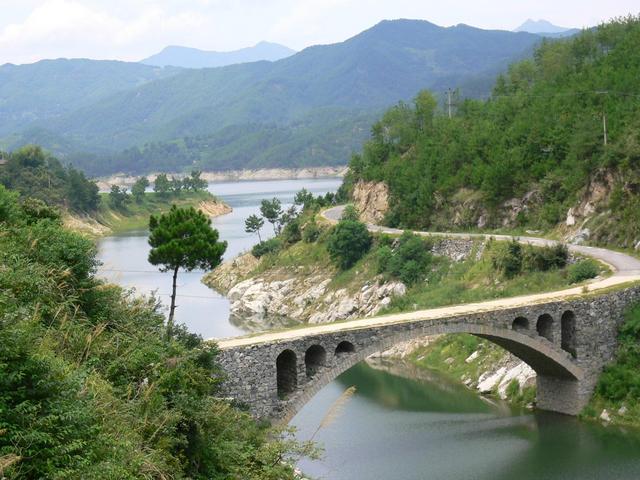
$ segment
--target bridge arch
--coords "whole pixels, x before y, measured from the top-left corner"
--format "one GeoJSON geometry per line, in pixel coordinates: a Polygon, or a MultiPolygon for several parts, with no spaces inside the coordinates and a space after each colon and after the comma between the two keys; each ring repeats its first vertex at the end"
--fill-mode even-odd
{"type": "Polygon", "coordinates": [[[335,351],[335,355],[339,355],[343,354],[354,353],[355,351],[355,347],[351,342],[347,341],[341,341],[336,347],[334,353],[335,351]]]}
{"type": "Polygon", "coordinates": [[[554,334],[553,330],[554,322],[553,318],[550,314],[546,313],[539,316],[536,325],[536,330],[539,336],[545,338],[551,342],[555,341],[554,340],[554,334]]]}
{"type": "MultiPolygon", "coordinates": [[[[217,360],[225,373],[221,389],[224,394],[249,407],[252,413],[259,418],[286,421],[319,390],[347,369],[374,353],[385,350],[397,343],[437,334],[467,333],[486,338],[503,347],[531,366],[537,373],[537,408],[575,415],[587,404],[602,369],[614,356],[619,327],[624,321],[626,308],[640,299],[640,286],[631,286],[598,294],[555,292],[552,299],[542,295],[461,305],[355,320],[333,325],[309,326],[289,331],[270,333],[220,341],[217,360]],[[326,364],[309,378],[298,380],[307,368],[298,364],[297,358],[304,358],[308,348],[315,344],[322,346],[326,354],[326,364]],[[529,319],[536,324],[529,325],[529,319]]],[[[626,282],[640,277],[640,270],[623,267],[630,275],[624,277],[626,282]]],[[[625,261],[635,265],[635,261],[625,256],[625,261]]]]}
{"type": "Polygon", "coordinates": [[[322,345],[314,344],[307,349],[305,353],[305,366],[306,376],[309,378],[313,377],[319,371],[326,365],[327,354],[325,349],[322,345]]]}
{"type": "MultiPolygon", "coordinates": [[[[469,333],[488,340],[500,346],[525,362],[538,373],[539,378],[551,378],[568,385],[577,385],[584,375],[582,370],[569,355],[561,351],[546,338],[528,330],[514,330],[512,326],[515,321],[502,328],[463,322],[448,325],[444,328],[440,325],[433,325],[429,328],[400,333],[368,343],[353,337],[352,333],[345,334],[348,340],[336,339],[332,341],[336,347],[333,355],[327,357],[326,368],[315,375],[291,397],[279,418],[278,422],[288,422],[314,395],[344,372],[374,354],[386,350],[399,343],[437,334],[469,333]],[[349,344],[352,348],[346,355],[344,350],[349,344]]],[[[332,344],[324,339],[325,344],[328,348],[332,344]]]]}
{"type": "Polygon", "coordinates": [[[297,357],[294,351],[290,349],[287,349],[278,355],[276,362],[276,374],[277,394],[279,398],[284,398],[293,393],[297,387],[297,357]]]}
{"type": "Polygon", "coordinates": [[[561,321],[561,348],[565,351],[569,353],[575,358],[577,358],[577,351],[576,347],[577,343],[576,332],[576,318],[575,313],[571,310],[567,310],[562,314],[561,321]]]}
{"type": "Polygon", "coordinates": [[[529,324],[529,320],[525,317],[520,316],[520,317],[515,318],[513,322],[512,323],[512,329],[516,331],[524,331],[529,330],[530,326],[529,324]]]}

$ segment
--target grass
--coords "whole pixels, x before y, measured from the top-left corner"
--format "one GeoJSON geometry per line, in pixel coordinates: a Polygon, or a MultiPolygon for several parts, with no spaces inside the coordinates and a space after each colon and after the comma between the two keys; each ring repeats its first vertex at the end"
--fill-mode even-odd
{"type": "Polygon", "coordinates": [[[134,200],[127,204],[122,208],[116,209],[110,205],[108,193],[101,193],[100,205],[96,214],[96,218],[98,222],[108,227],[115,234],[121,233],[127,231],[148,228],[149,215],[163,213],[169,210],[174,204],[180,207],[194,206],[195,208],[201,201],[215,201],[216,199],[213,195],[208,192],[184,192],[177,196],[163,197],[154,192],[147,192],[142,202],[138,203],[134,200]]]}

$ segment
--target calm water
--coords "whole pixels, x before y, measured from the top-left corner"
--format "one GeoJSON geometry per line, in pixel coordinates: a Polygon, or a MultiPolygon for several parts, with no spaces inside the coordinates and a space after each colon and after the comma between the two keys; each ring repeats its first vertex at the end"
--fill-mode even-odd
{"type": "MultiPolygon", "coordinates": [[[[485,480],[640,480],[640,433],[580,423],[569,417],[518,411],[500,403],[486,401],[459,385],[432,374],[420,373],[404,368],[387,371],[376,370],[362,363],[348,371],[317,394],[291,422],[298,428],[298,439],[310,439],[329,408],[347,387],[355,384],[357,391],[337,420],[317,433],[314,439],[326,448],[322,461],[302,461],[300,467],[313,478],[360,480],[485,480]]],[[[234,208],[233,213],[213,220],[214,225],[229,244],[225,259],[251,248],[258,238],[244,233],[244,218],[258,211],[260,199],[277,197],[285,204],[290,204],[295,193],[304,187],[316,194],[337,190],[340,180],[306,180],[300,181],[247,182],[212,184],[210,190],[234,208]]],[[[99,256],[104,263],[102,275],[123,285],[136,288],[140,292],[157,291],[166,302],[170,291],[170,275],[160,273],[147,262],[148,248],[146,230],[103,239],[99,245],[99,256]]],[[[229,322],[228,300],[201,284],[202,273],[181,273],[179,279],[177,320],[207,338],[239,335],[243,331],[229,322]]],[[[271,236],[272,232],[269,225],[263,227],[263,238],[271,236]]]]}
{"type": "MultiPolygon", "coordinates": [[[[346,388],[355,384],[357,391],[335,422],[320,430],[314,439],[326,448],[324,458],[319,461],[304,460],[299,465],[304,472],[314,478],[337,480],[556,480],[634,480],[640,479],[640,434],[588,424],[560,415],[524,412],[512,409],[503,403],[490,403],[461,386],[434,375],[427,379],[412,379],[372,368],[363,362],[345,373],[315,396],[290,423],[297,427],[299,440],[310,439],[330,407],[346,388]]],[[[413,376],[411,371],[402,374],[413,376]]]]}
{"type": "MultiPolygon", "coordinates": [[[[244,233],[244,220],[250,215],[259,211],[261,199],[278,197],[285,208],[292,204],[295,193],[304,188],[317,195],[336,190],[341,183],[341,179],[321,179],[317,180],[295,180],[248,182],[234,182],[210,184],[209,190],[233,208],[233,213],[212,219],[213,225],[220,233],[220,238],[229,242],[224,258],[229,260],[242,252],[247,251],[257,242],[257,236],[244,233]]],[[[155,290],[164,303],[168,304],[171,290],[171,274],[161,273],[147,261],[149,249],[146,230],[105,238],[99,242],[99,258],[103,263],[101,275],[124,286],[136,288],[138,292],[147,293],[155,290]]],[[[185,324],[193,332],[201,334],[205,338],[222,338],[242,334],[243,330],[229,322],[229,301],[201,283],[202,272],[180,272],[178,278],[178,290],[176,322],[185,324]]],[[[263,240],[274,235],[270,224],[265,224],[261,233],[263,240]]]]}

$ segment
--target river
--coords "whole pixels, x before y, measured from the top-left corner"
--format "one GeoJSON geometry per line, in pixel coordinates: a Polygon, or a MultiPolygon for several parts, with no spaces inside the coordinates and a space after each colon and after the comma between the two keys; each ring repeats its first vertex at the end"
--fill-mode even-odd
{"type": "MultiPolygon", "coordinates": [[[[312,477],[340,480],[416,480],[420,479],[509,480],[640,480],[640,434],[611,427],[582,423],[572,418],[551,414],[533,413],[512,408],[502,402],[491,402],[479,397],[462,386],[435,374],[425,375],[404,367],[392,372],[373,368],[363,363],[352,368],[318,393],[291,422],[298,430],[298,438],[302,440],[313,438],[326,448],[323,458],[317,461],[303,460],[299,466],[312,477]],[[356,386],[356,393],[333,423],[315,432],[333,403],[351,385],[356,386]]],[[[335,191],[340,183],[338,179],[218,183],[210,185],[209,190],[234,208],[233,213],[213,219],[213,224],[228,243],[227,259],[251,248],[258,238],[244,233],[244,218],[258,211],[260,199],[278,197],[286,206],[292,203],[294,194],[304,187],[316,194],[335,191]]],[[[159,272],[147,262],[147,231],[136,231],[100,240],[99,257],[103,263],[100,275],[143,293],[154,291],[166,302],[169,294],[170,276],[159,272]]],[[[202,272],[179,273],[177,321],[206,338],[220,338],[243,334],[242,329],[230,323],[228,301],[200,283],[202,272]]],[[[262,232],[263,238],[272,236],[267,224],[262,232]]]]}

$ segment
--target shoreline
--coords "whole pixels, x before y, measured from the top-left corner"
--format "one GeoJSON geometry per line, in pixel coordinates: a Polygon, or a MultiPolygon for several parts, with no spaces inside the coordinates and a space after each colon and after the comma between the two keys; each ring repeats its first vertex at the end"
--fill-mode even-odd
{"type": "MultiPolygon", "coordinates": [[[[200,177],[208,182],[218,183],[233,182],[286,180],[343,178],[348,170],[348,166],[327,166],[325,167],[281,168],[248,169],[221,171],[203,171],[200,177]]],[[[96,182],[101,191],[107,190],[113,185],[129,187],[141,176],[120,173],[96,178],[96,182]]],[[[152,183],[161,172],[154,172],[145,175],[152,183]]],[[[174,176],[179,179],[186,174],[174,172],[176,173],[166,173],[169,177],[174,176]]]]}
{"type": "Polygon", "coordinates": [[[175,204],[181,207],[187,207],[192,206],[212,218],[231,213],[232,209],[230,206],[208,194],[192,194],[185,197],[171,198],[159,202],[154,194],[146,194],[153,198],[142,205],[132,204],[132,210],[118,211],[108,206],[104,198],[101,201],[101,208],[93,215],[65,213],[63,219],[65,227],[83,235],[96,239],[129,231],[137,230],[148,227],[149,216],[165,213],[175,204]]]}

